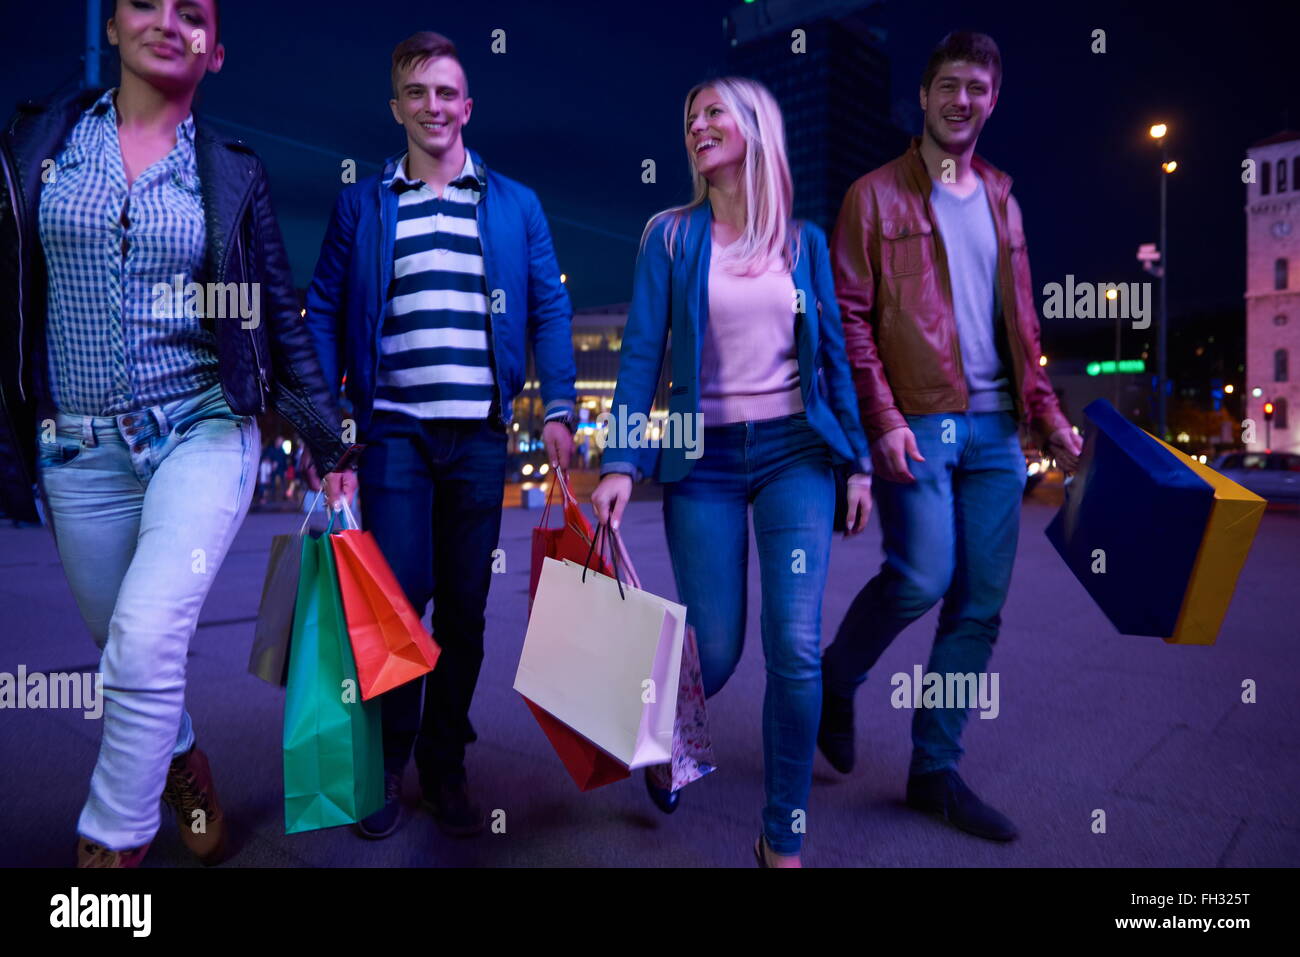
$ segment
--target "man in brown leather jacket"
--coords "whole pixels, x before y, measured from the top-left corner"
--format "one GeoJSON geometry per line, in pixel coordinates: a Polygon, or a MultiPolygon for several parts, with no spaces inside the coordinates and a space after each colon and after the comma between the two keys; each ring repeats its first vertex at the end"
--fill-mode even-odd
{"type": "MultiPolygon", "coordinates": [[[[996,44],[987,35],[962,32],[947,36],[930,56],[919,91],[925,130],[904,155],[856,181],[846,196],[831,243],[837,294],[863,422],[871,441],[885,556],[881,571],[857,595],[823,659],[823,705],[819,745],[834,767],[845,774],[854,766],[853,694],[892,640],[911,622],[944,600],[925,678],[894,677],[894,707],[916,707],[907,801],[985,839],[1012,840],[1017,832],[1011,821],[973,794],[956,772],[967,707],[977,702],[966,692],[998,686],[986,673],[1012,572],[1025,470],[1018,425],[1027,420],[1065,469],[1074,469],[1082,442],[1064,417],[1041,364],[1039,329],[1020,210],[1010,191],[1011,179],[974,154],[978,135],[997,102],[1002,63],[996,44]]],[[[983,717],[996,715],[996,704],[980,701],[983,717]]]]}

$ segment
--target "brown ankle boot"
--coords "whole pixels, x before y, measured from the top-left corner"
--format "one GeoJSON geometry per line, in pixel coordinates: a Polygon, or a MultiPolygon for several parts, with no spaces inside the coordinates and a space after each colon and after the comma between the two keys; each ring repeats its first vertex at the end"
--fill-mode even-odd
{"type": "Polygon", "coordinates": [[[77,853],[77,868],[133,868],[138,867],[148,850],[151,842],[137,848],[114,851],[79,835],[77,853]]]}
{"type": "Polygon", "coordinates": [[[176,812],[178,827],[183,844],[205,865],[217,864],[224,860],[228,853],[225,821],[217,796],[208,761],[204,753],[194,745],[188,752],[172,759],[161,800],[176,812]]]}

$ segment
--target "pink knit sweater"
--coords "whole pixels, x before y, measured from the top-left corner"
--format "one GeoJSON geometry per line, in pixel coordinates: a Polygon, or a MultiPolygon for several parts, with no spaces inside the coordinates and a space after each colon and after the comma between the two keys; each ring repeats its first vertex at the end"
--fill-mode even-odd
{"type": "Polygon", "coordinates": [[[735,276],[720,264],[721,247],[714,242],[709,275],[708,321],[702,346],[700,386],[700,405],[705,427],[788,416],[803,410],[795,339],[794,286],[790,273],[777,261],[769,271],[756,276],[735,276]]]}

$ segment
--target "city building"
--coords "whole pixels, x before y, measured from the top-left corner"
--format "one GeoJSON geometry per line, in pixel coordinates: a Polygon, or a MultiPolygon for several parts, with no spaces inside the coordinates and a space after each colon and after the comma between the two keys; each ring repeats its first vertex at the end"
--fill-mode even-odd
{"type": "Polygon", "coordinates": [[[1290,368],[1300,357],[1300,132],[1287,130],[1261,140],[1250,147],[1246,155],[1254,164],[1254,182],[1247,183],[1246,212],[1247,246],[1245,299],[1246,303],[1246,348],[1245,417],[1255,423],[1254,442],[1245,443],[1249,449],[1300,453],[1300,386],[1290,368]],[[1272,403],[1272,422],[1266,420],[1266,403],[1272,403]]]}
{"type": "MultiPolygon", "coordinates": [[[[596,420],[601,412],[610,410],[617,378],[623,331],[627,321],[629,303],[622,303],[574,310],[572,328],[577,375],[575,383],[580,434],[596,430],[596,420]]],[[[512,451],[528,452],[530,443],[539,442],[544,418],[544,406],[538,392],[538,384],[530,352],[527,383],[514,404],[515,440],[512,444],[512,451]]],[[[652,420],[667,415],[669,388],[670,351],[666,350],[664,364],[650,414],[652,420]]]]}
{"type": "Polygon", "coordinates": [[[862,176],[903,153],[909,137],[892,123],[888,58],[882,50],[884,32],[872,24],[872,10],[882,4],[834,0],[757,0],[735,6],[723,22],[728,44],[727,71],[755,79],[767,86],[782,108],[794,190],[794,216],[817,223],[829,236],[849,185],[862,176]]]}

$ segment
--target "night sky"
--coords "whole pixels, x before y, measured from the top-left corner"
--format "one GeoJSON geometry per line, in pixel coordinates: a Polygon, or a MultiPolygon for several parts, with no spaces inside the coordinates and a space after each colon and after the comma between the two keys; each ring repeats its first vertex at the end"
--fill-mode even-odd
{"type": "MultiPolygon", "coordinates": [[[[680,120],[683,95],[695,81],[723,70],[726,52],[720,21],[732,4],[710,0],[645,4],[493,2],[417,5],[389,0],[277,0],[273,3],[225,0],[222,27],[227,65],[202,86],[197,111],[318,147],[322,153],[279,142],[254,130],[225,128],[249,140],[265,161],[299,286],[308,281],[335,196],[342,157],[356,158],[363,173],[405,144],[388,108],[391,47],[417,29],[436,29],[458,43],[476,105],[465,139],[491,166],[534,187],[545,205],[575,308],[628,300],[636,240],[649,214],[690,198],[680,120]],[[490,53],[491,31],[506,30],[507,54],[490,53]],[[658,162],[658,183],[640,182],[644,158],[658,162]]],[[[928,51],[947,29],[966,27],[989,32],[1001,46],[1005,73],[999,103],[980,141],[980,153],[1012,176],[1025,217],[1036,290],[1073,272],[1079,281],[1142,281],[1134,255],[1138,244],[1158,239],[1158,152],[1145,132],[1156,119],[1171,125],[1171,155],[1180,165],[1170,184],[1170,314],[1242,305],[1244,258],[1242,161],[1248,144],[1300,122],[1295,71],[1300,19],[1296,4],[1217,5],[1214,21],[1189,16],[1180,4],[1088,3],[1086,12],[1029,4],[890,3],[875,11],[892,62],[894,109],[920,131],[916,91],[928,51]],[[1092,29],[1107,33],[1107,53],[1090,53],[1092,29]]],[[[85,5],[71,0],[47,0],[13,10],[0,37],[0,99],[7,114],[13,103],[78,81],[85,5]]],[[[1070,328],[1046,329],[1049,340],[1068,340],[1070,328]]],[[[107,77],[116,76],[114,57],[106,59],[107,77]]]]}

